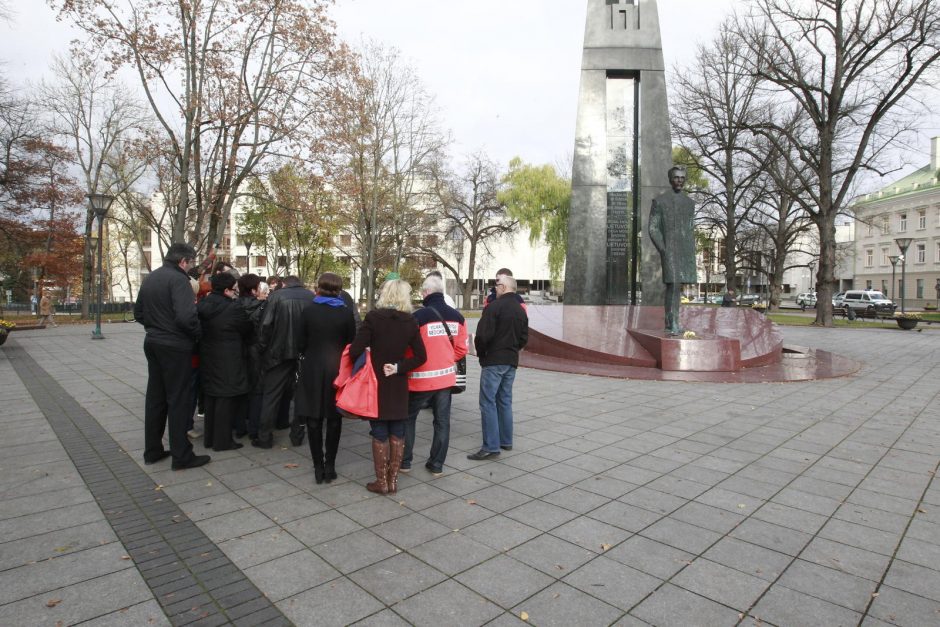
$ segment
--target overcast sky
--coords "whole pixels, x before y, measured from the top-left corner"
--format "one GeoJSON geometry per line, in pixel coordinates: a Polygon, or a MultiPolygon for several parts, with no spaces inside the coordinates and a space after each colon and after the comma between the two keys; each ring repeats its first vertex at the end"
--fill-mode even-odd
{"type": "MultiPolygon", "coordinates": [[[[571,157],[573,144],[586,0],[338,0],[332,12],[341,36],[355,46],[363,39],[372,39],[397,48],[418,72],[428,91],[435,96],[444,127],[453,134],[455,155],[482,150],[503,166],[516,154],[531,163],[556,163],[571,157]]],[[[16,13],[13,25],[0,25],[0,57],[5,63],[5,73],[14,84],[43,75],[54,52],[63,52],[76,33],[58,22],[44,0],[9,0],[16,13]]],[[[658,0],[667,72],[692,63],[697,44],[709,42],[720,23],[740,1],[730,0],[658,0]]],[[[940,133],[938,127],[926,131],[912,160],[922,166],[929,157],[929,136],[940,133]]]]}

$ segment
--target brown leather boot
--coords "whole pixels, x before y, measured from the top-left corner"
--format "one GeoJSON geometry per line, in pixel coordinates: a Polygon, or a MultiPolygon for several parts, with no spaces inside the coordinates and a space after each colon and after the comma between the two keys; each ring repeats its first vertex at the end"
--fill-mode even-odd
{"type": "Polygon", "coordinates": [[[374,438],[372,440],[372,450],[376,480],[377,481],[368,483],[366,487],[369,491],[381,494],[388,494],[388,472],[390,452],[390,445],[388,441],[382,442],[374,438]]]}
{"type": "Polygon", "coordinates": [[[397,481],[403,456],[405,443],[404,439],[390,436],[390,458],[388,470],[388,493],[392,494],[397,493],[397,481]]]}

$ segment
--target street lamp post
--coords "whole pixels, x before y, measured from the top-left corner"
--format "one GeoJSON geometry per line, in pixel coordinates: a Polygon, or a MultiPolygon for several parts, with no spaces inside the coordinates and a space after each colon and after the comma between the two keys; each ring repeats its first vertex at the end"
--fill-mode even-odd
{"type": "Polygon", "coordinates": [[[897,290],[895,282],[895,276],[896,266],[900,258],[898,255],[890,255],[888,258],[892,266],[892,272],[891,289],[888,295],[888,297],[893,299],[897,297],[896,292],[897,290]]]}
{"type": "Polygon", "coordinates": [[[456,263],[455,276],[456,292],[454,301],[459,309],[461,306],[461,301],[460,296],[462,292],[459,279],[461,265],[464,254],[463,245],[464,241],[462,237],[454,238],[454,255],[456,263]]]}
{"type": "Polygon", "coordinates": [[[900,259],[902,266],[901,291],[901,310],[903,314],[906,310],[905,306],[906,300],[906,283],[905,279],[906,263],[906,252],[913,238],[905,237],[900,238],[896,238],[895,241],[898,247],[901,252],[900,259]]]}
{"type": "Polygon", "coordinates": [[[103,223],[109,209],[115,197],[105,194],[86,194],[93,211],[98,219],[98,238],[97,245],[98,263],[97,272],[98,276],[97,299],[96,325],[92,335],[92,340],[104,339],[101,330],[101,313],[103,302],[102,290],[103,288],[103,264],[102,260],[103,242],[103,223]]]}
{"type": "Polygon", "coordinates": [[[810,260],[807,265],[810,271],[810,280],[809,291],[814,293],[817,291],[816,286],[816,278],[815,271],[818,263],[814,260],[810,260]]]}

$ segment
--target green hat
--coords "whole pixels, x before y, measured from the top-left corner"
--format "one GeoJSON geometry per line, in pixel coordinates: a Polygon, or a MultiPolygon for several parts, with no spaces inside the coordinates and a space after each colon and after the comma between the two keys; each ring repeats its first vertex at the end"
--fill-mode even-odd
{"type": "Polygon", "coordinates": [[[387,274],[384,281],[398,280],[401,278],[399,273],[397,272],[392,271],[387,274]]]}

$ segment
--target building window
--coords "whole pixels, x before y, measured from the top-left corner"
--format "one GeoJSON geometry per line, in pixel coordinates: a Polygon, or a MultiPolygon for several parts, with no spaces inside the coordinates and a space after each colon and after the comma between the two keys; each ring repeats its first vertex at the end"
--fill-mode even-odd
{"type": "Polygon", "coordinates": [[[235,266],[238,268],[246,268],[247,270],[248,264],[248,256],[236,256],[235,266]]]}
{"type": "Polygon", "coordinates": [[[881,249],[882,255],[881,261],[881,265],[884,266],[889,265],[890,261],[888,258],[889,254],[889,249],[886,247],[881,249]]]}
{"type": "Polygon", "coordinates": [[[873,286],[872,281],[873,280],[866,280],[866,290],[871,290],[873,286]]]}
{"type": "Polygon", "coordinates": [[[926,244],[922,243],[918,243],[916,246],[916,263],[925,263],[926,257],[926,244]]]}
{"type": "Polygon", "coordinates": [[[887,292],[888,284],[886,279],[883,279],[881,283],[881,291],[883,294],[887,294],[887,292]]]}
{"type": "Polygon", "coordinates": [[[255,266],[266,268],[267,264],[267,260],[266,256],[256,256],[255,259],[255,266]]]}
{"type": "Polygon", "coordinates": [[[340,234],[340,246],[350,246],[352,243],[352,236],[349,234],[340,234]]]}
{"type": "Polygon", "coordinates": [[[872,238],[874,229],[873,224],[869,223],[867,225],[867,236],[872,238]]]}
{"type": "Polygon", "coordinates": [[[883,216],[882,219],[882,225],[881,229],[883,234],[887,235],[890,231],[889,220],[888,216],[883,216]]]}
{"type": "Polygon", "coordinates": [[[907,213],[901,213],[899,215],[898,232],[906,232],[907,228],[907,213]]]}
{"type": "Polygon", "coordinates": [[[916,280],[916,298],[920,299],[924,299],[924,291],[925,283],[924,279],[920,278],[916,280]]]}
{"type": "Polygon", "coordinates": [[[918,230],[922,230],[926,229],[926,210],[923,209],[918,211],[918,230]]]}
{"type": "Polygon", "coordinates": [[[866,260],[865,267],[872,267],[873,265],[873,257],[874,253],[873,249],[867,249],[866,252],[866,260]]]}
{"type": "Polygon", "coordinates": [[[937,242],[936,245],[935,258],[935,262],[940,263],[940,242],[937,242]]]}

